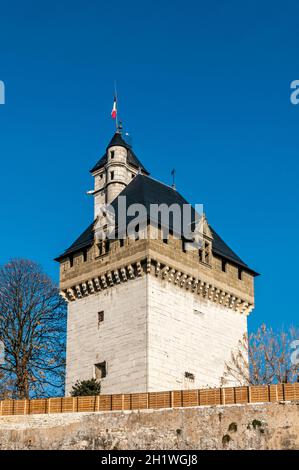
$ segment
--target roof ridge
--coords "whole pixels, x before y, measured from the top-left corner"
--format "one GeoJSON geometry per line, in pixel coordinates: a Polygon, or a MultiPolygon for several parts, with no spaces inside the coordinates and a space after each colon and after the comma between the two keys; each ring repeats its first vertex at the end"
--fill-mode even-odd
{"type": "Polygon", "coordinates": [[[155,178],[151,177],[152,176],[142,174],[141,176],[143,176],[156,182],[160,184],[161,185],[165,186],[170,189],[179,194],[180,194],[177,190],[172,187],[173,186],[167,185],[167,184],[160,181],[155,178]]]}

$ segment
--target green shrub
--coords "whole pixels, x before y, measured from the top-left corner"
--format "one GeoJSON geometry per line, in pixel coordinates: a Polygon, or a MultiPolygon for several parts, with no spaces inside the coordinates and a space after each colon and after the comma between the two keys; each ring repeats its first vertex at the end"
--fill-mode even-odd
{"type": "Polygon", "coordinates": [[[75,397],[80,396],[95,396],[100,394],[101,390],[101,383],[94,378],[93,378],[89,380],[78,380],[72,388],[71,395],[71,396],[75,397]]]}

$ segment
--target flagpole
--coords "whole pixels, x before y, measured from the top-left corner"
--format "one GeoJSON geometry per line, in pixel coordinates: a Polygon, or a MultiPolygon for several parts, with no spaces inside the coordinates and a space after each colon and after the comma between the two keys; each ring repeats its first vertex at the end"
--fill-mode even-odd
{"type": "Polygon", "coordinates": [[[116,117],[116,129],[118,132],[118,101],[117,88],[116,79],[114,82],[114,90],[116,102],[116,110],[117,108],[116,117]]]}

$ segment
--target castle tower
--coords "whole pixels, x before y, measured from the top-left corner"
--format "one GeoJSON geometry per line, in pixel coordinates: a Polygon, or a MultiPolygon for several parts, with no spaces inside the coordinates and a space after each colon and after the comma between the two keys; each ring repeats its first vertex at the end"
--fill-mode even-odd
{"type": "MultiPolygon", "coordinates": [[[[68,302],[66,393],[70,392],[72,385],[79,379],[99,378],[102,382],[102,393],[126,393],[219,386],[226,363],[247,329],[247,317],[254,305],[254,278],[257,273],[247,266],[227,245],[209,224],[204,214],[201,219],[203,242],[198,249],[189,250],[187,240],[178,234],[171,222],[169,238],[165,238],[162,225],[159,220],[153,218],[149,210],[153,204],[176,205],[181,208],[188,203],[176,190],[152,178],[120,134],[116,133],[107,148],[105,154],[91,170],[95,183],[95,220],[72,245],[57,259],[60,263],[60,286],[62,294],[68,302]],[[119,196],[126,196],[126,209],[138,202],[149,211],[143,236],[108,239],[99,239],[95,233],[103,204],[110,202],[117,215],[119,196]]],[[[126,217],[126,224],[130,224],[131,218],[126,217]]]]}

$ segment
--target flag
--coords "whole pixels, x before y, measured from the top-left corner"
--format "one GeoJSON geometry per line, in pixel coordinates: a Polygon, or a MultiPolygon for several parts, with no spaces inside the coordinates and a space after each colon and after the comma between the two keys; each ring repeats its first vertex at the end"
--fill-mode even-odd
{"type": "Polygon", "coordinates": [[[112,119],[116,119],[117,115],[117,105],[116,96],[114,99],[113,106],[111,114],[112,119]]]}

